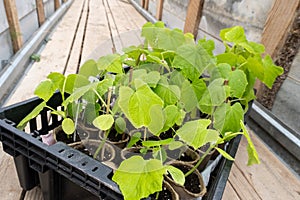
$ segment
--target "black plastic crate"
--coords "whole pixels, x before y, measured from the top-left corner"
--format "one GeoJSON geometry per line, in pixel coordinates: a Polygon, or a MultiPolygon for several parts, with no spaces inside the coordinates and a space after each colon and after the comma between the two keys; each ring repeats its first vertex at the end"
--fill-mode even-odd
{"type": "MultiPolygon", "coordinates": [[[[123,199],[117,184],[110,179],[113,173],[112,169],[88,156],[79,151],[72,148],[61,142],[57,142],[55,145],[49,146],[41,142],[40,135],[46,134],[51,130],[59,126],[61,122],[56,115],[51,115],[51,123],[47,122],[51,114],[50,110],[44,109],[38,117],[30,121],[28,134],[14,127],[42,101],[37,98],[33,98],[26,101],[4,108],[0,110],[0,139],[3,144],[3,150],[7,153],[14,157],[14,159],[21,187],[25,190],[29,190],[40,184],[42,189],[45,200],[70,199],[123,199]],[[41,127],[38,128],[39,123],[41,127]]],[[[232,161],[222,158],[214,172],[208,186],[208,193],[202,199],[222,199],[223,192],[231,169],[232,161]]],[[[234,157],[240,141],[240,136],[230,142],[227,151],[234,157]]],[[[61,103],[61,97],[58,92],[49,100],[48,105],[54,108],[58,107],[61,103]]]]}

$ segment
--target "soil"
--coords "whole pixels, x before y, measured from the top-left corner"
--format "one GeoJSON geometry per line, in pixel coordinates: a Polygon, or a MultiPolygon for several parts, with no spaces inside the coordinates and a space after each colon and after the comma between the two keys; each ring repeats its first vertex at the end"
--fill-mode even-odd
{"type": "MultiPolygon", "coordinates": [[[[201,187],[200,183],[199,178],[196,173],[192,173],[192,174],[186,177],[185,178],[185,183],[184,185],[185,189],[193,193],[197,193],[196,194],[201,192],[201,187]]],[[[184,174],[188,172],[191,168],[189,166],[183,165],[178,165],[176,164],[174,165],[177,169],[178,167],[184,174]]]]}
{"type": "Polygon", "coordinates": [[[172,193],[165,187],[163,187],[163,189],[160,193],[159,191],[159,195],[157,199],[156,198],[156,193],[151,195],[150,194],[150,199],[153,200],[172,200],[172,193]]]}

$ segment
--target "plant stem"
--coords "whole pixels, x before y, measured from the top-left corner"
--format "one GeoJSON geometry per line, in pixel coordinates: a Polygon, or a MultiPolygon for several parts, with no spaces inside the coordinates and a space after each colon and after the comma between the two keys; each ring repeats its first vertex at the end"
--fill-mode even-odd
{"type": "Polygon", "coordinates": [[[104,135],[104,138],[103,139],[96,150],[93,156],[93,157],[95,160],[97,156],[104,145],[107,139],[109,133],[107,130],[104,135]]]}
{"type": "Polygon", "coordinates": [[[185,175],[185,177],[189,176],[191,174],[195,171],[204,159],[216,145],[215,143],[214,145],[210,146],[199,160],[193,168],[188,171],[185,175]]]}
{"type": "Polygon", "coordinates": [[[112,89],[110,88],[109,87],[107,100],[106,109],[106,113],[108,114],[110,110],[110,104],[112,92],[112,89]]]}
{"type": "MultiPolygon", "coordinates": [[[[107,107],[107,105],[105,101],[103,99],[95,89],[93,89],[93,90],[100,100],[102,104],[103,103],[104,106],[107,107]]],[[[110,110],[109,109],[109,113],[113,115],[115,114],[110,110]]]]}
{"type": "Polygon", "coordinates": [[[144,135],[144,141],[146,141],[147,128],[145,126],[144,135]]]}
{"type": "MultiPolygon", "coordinates": [[[[79,109],[80,104],[78,103],[76,112],[75,123],[75,129],[76,129],[78,121],[79,109]]],[[[76,139],[76,130],[73,135],[73,140],[75,143],[76,139]]]]}

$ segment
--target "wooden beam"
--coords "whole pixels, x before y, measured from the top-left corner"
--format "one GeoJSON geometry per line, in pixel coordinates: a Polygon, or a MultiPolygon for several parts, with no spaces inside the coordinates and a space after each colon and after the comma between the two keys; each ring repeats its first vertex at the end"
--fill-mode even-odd
{"type": "Polygon", "coordinates": [[[266,53],[270,54],[274,59],[275,54],[281,49],[284,44],[288,31],[292,24],[295,18],[295,15],[296,11],[300,4],[300,0],[275,0],[271,9],[269,12],[264,28],[261,41],[265,46],[266,48],[266,53]]]}
{"type": "Polygon", "coordinates": [[[156,14],[156,18],[157,20],[161,20],[162,16],[163,8],[163,4],[164,0],[157,0],[157,5],[156,14]]]}
{"type": "Polygon", "coordinates": [[[60,6],[60,0],[54,0],[54,7],[56,11],[60,6]]]}
{"type": "Polygon", "coordinates": [[[144,7],[145,10],[148,10],[149,4],[149,0],[145,0],[144,7]]]}
{"type": "Polygon", "coordinates": [[[195,38],[197,37],[199,24],[201,19],[202,13],[203,8],[204,0],[190,0],[189,3],[187,11],[187,14],[185,22],[184,31],[185,33],[189,32],[193,34],[195,38]]]}
{"type": "Polygon", "coordinates": [[[6,13],[7,19],[9,25],[9,29],[13,47],[14,54],[15,53],[22,47],[23,43],[18,16],[15,0],[4,0],[4,5],[6,13]]]}
{"type": "Polygon", "coordinates": [[[145,0],[140,0],[141,6],[143,9],[145,5],[145,0]]]}
{"type": "Polygon", "coordinates": [[[36,0],[36,5],[38,18],[39,26],[41,26],[45,21],[45,16],[44,7],[43,0],[36,0]]]}
{"type": "Polygon", "coordinates": [[[270,109],[272,108],[276,95],[281,86],[283,82],[286,78],[290,68],[293,60],[298,50],[292,47],[294,46],[299,48],[299,44],[295,44],[294,37],[300,37],[296,35],[299,30],[300,4],[300,0],[275,0],[271,9],[269,12],[264,28],[261,42],[265,45],[266,53],[271,55],[276,65],[282,66],[284,69],[284,74],[277,78],[274,84],[272,89],[269,89],[258,80],[256,84],[257,94],[257,98],[259,102],[267,108],[270,109]],[[290,61],[286,63],[286,57],[288,57],[290,61]]]}

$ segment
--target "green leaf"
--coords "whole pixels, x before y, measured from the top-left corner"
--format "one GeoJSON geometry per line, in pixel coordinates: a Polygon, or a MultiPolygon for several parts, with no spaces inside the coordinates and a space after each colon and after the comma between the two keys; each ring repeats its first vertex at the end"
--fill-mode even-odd
{"type": "Polygon", "coordinates": [[[229,160],[234,161],[234,158],[230,157],[232,156],[230,155],[225,151],[217,147],[214,148],[224,157],[229,160]]]}
{"type": "Polygon", "coordinates": [[[108,92],[109,88],[113,86],[113,79],[111,78],[106,77],[105,79],[99,82],[98,83],[96,89],[100,96],[101,96],[108,92]]]}
{"type": "Polygon", "coordinates": [[[272,60],[272,58],[268,55],[263,59],[264,73],[263,83],[265,83],[267,87],[269,87],[271,89],[273,84],[275,80],[279,75],[283,74],[283,68],[275,65],[272,60]]]}
{"type": "Polygon", "coordinates": [[[104,70],[108,72],[117,73],[123,73],[123,69],[121,60],[121,56],[118,54],[110,54],[105,56],[104,56],[100,58],[99,59],[97,63],[99,71],[100,70],[104,70]]]}
{"type": "Polygon", "coordinates": [[[169,146],[169,150],[174,150],[179,148],[183,146],[184,145],[181,141],[177,141],[173,140],[169,145],[168,148],[169,146]]]}
{"type": "Polygon", "coordinates": [[[142,136],[141,132],[135,132],[130,138],[130,140],[127,145],[127,148],[129,148],[133,146],[137,142],[141,139],[141,134],[142,136]]]}
{"type": "Polygon", "coordinates": [[[118,133],[124,133],[126,129],[126,123],[124,119],[125,118],[119,117],[115,120],[115,128],[118,133]]]}
{"type": "Polygon", "coordinates": [[[196,96],[195,91],[191,84],[190,84],[188,80],[185,80],[182,85],[181,90],[181,98],[180,100],[183,104],[186,111],[189,112],[193,110],[193,109],[197,107],[198,103],[197,94],[196,96]]]}
{"type": "MultiPolygon", "coordinates": [[[[139,128],[143,126],[147,126],[149,125],[151,121],[150,110],[153,105],[158,105],[163,106],[163,102],[160,97],[155,94],[150,88],[148,85],[144,84],[142,86],[142,82],[138,79],[135,80],[135,85],[141,85],[131,96],[129,100],[128,110],[129,114],[128,118],[136,128],[139,128]]],[[[126,106],[121,106],[120,105],[121,109],[125,107],[126,106]]],[[[126,114],[126,109],[122,111],[126,114]]],[[[121,103],[120,101],[119,104],[121,103]]]]}
{"type": "Polygon", "coordinates": [[[77,74],[71,74],[66,77],[62,91],[63,92],[65,92],[69,94],[72,94],[75,89],[90,84],[89,80],[85,77],[81,75],[77,74]]]}
{"type": "Polygon", "coordinates": [[[36,106],[26,117],[22,119],[20,123],[17,126],[17,128],[22,130],[26,125],[26,123],[30,121],[32,119],[39,115],[39,113],[43,110],[46,105],[46,103],[44,100],[43,102],[36,106]]]}
{"type": "Polygon", "coordinates": [[[128,118],[130,117],[129,110],[129,103],[130,99],[134,93],[134,92],[130,87],[122,86],[121,86],[119,90],[119,99],[118,104],[122,111],[127,117],[128,118]]]}
{"type": "Polygon", "coordinates": [[[238,102],[231,106],[230,105],[230,104],[225,103],[221,105],[221,106],[217,108],[214,114],[214,128],[215,128],[221,132],[223,134],[227,132],[236,132],[240,131],[241,128],[239,123],[242,119],[243,121],[244,111],[240,103],[239,104],[238,102]]]}
{"type": "Polygon", "coordinates": [[[231,42],[239,44],[238,43],[246,42],[247,40],[244,31],[243,27],[239,26],[235,26],[233,27],[224,29],[220,31],[220,36],[223,41],[231,42]]]}
{"type": "Polygon", "coordinates": [[[243,95],[246,89],[247,83],[248,85],[246,74],[241,70],[237,69],[237,70],[231,72],[229,76],[228,83],[230,87],[230,93],[232,97],[241,98],[243,95]]]}
{"type": "Polygon", "coordinates": [[[254,145],[246,128],[243,122],[244,121],[240,121],[240,125],[242,129],[242,132],[245,137],[246,138],[248,143],[247,147],[248,157],[248,161],[247,165],[259,164],[260,162],[257,152],[254,145]]]}
{"type": "Polygon", "coordinates": [[[198,79],[194,80],[191,84],[191,85],[198,100],[199,101],[202,97],[207,88],[206,85],[206,84],[203,79],[198,79]]]}
{"type": "Polygon", "coordinates": [[[93,89],[96,89],[98,84],[100,83],[98,82],[93,82],[95,83],[91,83],[88,85],[75,89],[71,95],[62,103],[62,106],[66,107],[68,104],[77,100],[83,96],[84,94],[93,89]]]}
{"type": "Polygon", "coordinates": [[[197,41],[199,46],[200,44],[207,52],[210,56],[213,56],[213,51],[215,48],[215,44],[213,40],[207,40],[204,38],[202,39],[200,39],[197,41]]]}
{"type": "Polygon", "coordinates": [[[155,135],[157,135],[156,136],[160,134],[163,127],[164,127],[165,119],[163,111],[161,105],[156,104],[152,106],[151,105],[149,112],[150,110],[150,122],[148,126],[149,131],[155,135]]]}
{"type": "Polygon", "coordinates": [[[176,55],[173,62],[173,67],[181,69],[185,77],[189,78],[190,80],[194,80],[199,78],[200,76],[212,61],[211,57],[210,56],[204,48],[200,45],[190,44],[186,44],[188,45],[183,45],[177,48],[176,55]]]}
{"type": "Polygon", "coordinates": [[[154,91],[167,105],[171,105],[176,103],[180,98],[180,88],[176,85],[172,85],[158,84],[154,91]]]}
{"type": "Polygon", "coordinates": [[[137,200],[148,197],[151,194],[162,190],[163,176],[166,172],[166,168],[162,165],[160,161],[156,159],[145,160],[140,156],[133,156],[123,161],[113,175],[112,180],[118,184],[123,195],[125,200],[137,200]]]}
{"type": "Polygon", "coordinates": [[[174,105],[169,105],[165,107],[163,111],[164,116],[165,120],[165,123],[163,129],[162,128],[161,132],[166,131],[175,124],[177,120],[181,117],[179,109],[174,105]]]}
{"type": "Polygon", "coordinates": [[[228,80],[229,77],[231,72],[232,72],[231,67],[228,63],[220,63],[212,70],[211,75],[211,80],[216,80],[214,79],[222,78],[226,80],[228,80]]]}
{"type": "Polygon", "coordinates": [[[141,79],[151,87],[156,87],[156,86],[160,79],[160,73],[156,71],[152,71],[148,73],[141,77],[141,79]]]}
{"type": "Polygon", "coordinates": [[[35,96],[36,94],[37,96],[45,101],[48,101],[53,95],[56,89],[54,83],[50,80],[44,80],[46,81],[42,81],[36,88],[34,92],[35,96]]]}
{"type": "Polygon", "coordinates": [[[176,132],[180,139],[195,149],[197,149],[205,144],[209,142],[216,142],[220,134],[216,131],[207,129],[211,122],[209,119],[200,119],[198,120],[190,121],[186,123],[176,132]]]}
{"type": "Polygon", "coordinates": [[[75,130],[75,125],[72,119],[68,118],[65,118],[62,122],[62,128],[64,132],[68,135],[73,134],[75,130]]]}
{"type": "Polygon", "coordinates": [[[142,31],[142,36],[145,37],[146,41],[146,45],[150,45],[153,49],[154,48],[169,50],[175,50],[181,45],[194,42],[193,37],[192,37],[188,34],[184,34],[181,30],[177,29],[173,29],[173,30],[170,29],[165,27],[163,23],[159,22],[155,24],[147,23],[143,26],[142,31]]]}
{"type": "Polygon", "coordinates": [[[89,60],[87,61],[81,66],[79,70],[79,74],[88,78],[91,76],[96,77],[100,72],[99,68],[98,70],[97,62],[93,60],[89,60]]]}
{"type": "Polygon", "coordinates": [[[237,66],[238,62],[238,55],[235,54],[230,52],[226,52],[226,53],[216,55],[218,65],[219,64],[226,63],[230,65],[231,66],[237,66]]]}
{"type": "Polygon", "coordinates": [[[226,99],[226,93],[224,85],[224,79],[220,78],[213,80],[208,86],[201,99],[199,102],[200,105],[209,106],[220,106],[226,99]]]}
{"type": "Polygon", "coordinates": [[[168,165],[166,166],[167,170],[171,176],[174,181],[178,184],[183,186],[185,182],[185,176],[183,172],[179,169],[171,165],[168,165]]]}
{"type": "Polygon", "coordinates": [[[264,78],[264,67],[260,57],[259,58],[253,57],[249,57],[247,60],[246,64],[245,65],[246,68],[249,69],[250,72],[253,73],[254,76],[261,80],[265,79],[264,78]]]}
{"type": "Polygon", "coordinates": [[[65,80],[65,76],[62,74],[57,72],[53,72],[51,73],[46,77],[51,80],[54,85],[56,89],[59,89],[62,93],[63,91],[63,85],[65,80]]]}
{"type": "Polygon", "coordinates": [[[111,128],[114,122],[114,119],[112,115],[108,114],[104,114],[102,115],[101,115],[97,117],[93,120],[93,125],[101,130],[104,130],[105,131],[111,128]]]}
{"type": "Polygon", "coordinates": [[[147,140],[148,141],[143,141],[142,143],[144,147],[157,147],[163,145],[167,145],[174,141],[174,139],[173,138],[169,138],[167,139],[155,141],[147,140]]]}

